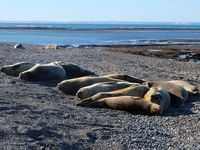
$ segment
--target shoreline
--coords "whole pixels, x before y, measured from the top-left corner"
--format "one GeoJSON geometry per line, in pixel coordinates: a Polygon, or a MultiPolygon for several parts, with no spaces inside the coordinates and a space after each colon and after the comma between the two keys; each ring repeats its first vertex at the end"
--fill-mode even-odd
{"type": "MultiPolygon", "coordinates": [[[[109,51],[117,53],[124,53],[128,54],[145,56],[150,57],[165,59],[172,59],[178,61],[187,62],[191,62],[200,64],[200,44],[150,44],[135,44],[137,45],[131,44],[104,44],[96,45],[98,44],[84,45],[63,45],[51,44],[54,45],[59,49],[93,49],[96,51],[109,51]]],[[[22,44],[24,45],[37,46],[45,49],[45,46],[49,44],[22,44]]],[[[0,42],[0,44],[9,44],[13,45],[18,43],[12,42],[0,42]]],[[[170,41],[168,40],[160,40],[161,41],[170,41]]],[[[194,41],[193,39],[189,41],[194,41]]],[[[200,41],[200,40],[195,40],[195,41],[200,41]]],[[[158,40],[154,40],[154,41],[158,41],[158,40]]]]}
{"type": "Polygon", "coordinates": [[[153,30],[153,31],[162,30],[164,31],[165,30],[171,31],[176,30],[181,30],[185,31],[183,30],[189,31],[187,30],[196,31],[196,30],[199,31],[200,29],[200,28],[174,28],[176,27],[172,28],[158,28],[154,27],[150,28],[133,27],[127,28],[121,27],[123,28],[71,28],[55,27],[0,27],[0,30],[58,30],[75,31],[107,31],[124,30],[142,30],[146,31],[153,30]]]}

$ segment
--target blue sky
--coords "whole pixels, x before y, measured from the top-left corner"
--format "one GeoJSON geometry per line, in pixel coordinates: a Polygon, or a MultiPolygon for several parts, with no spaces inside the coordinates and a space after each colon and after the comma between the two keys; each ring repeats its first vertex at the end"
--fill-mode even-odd
{"type": "Polygon", "coordinates": [[[3,21],[65,21],[63,22],[72,21],[118,21],[141,22],[200,22],[200,0],[0,0],[1,7],[0,12],[0,20],[3,21]]]}

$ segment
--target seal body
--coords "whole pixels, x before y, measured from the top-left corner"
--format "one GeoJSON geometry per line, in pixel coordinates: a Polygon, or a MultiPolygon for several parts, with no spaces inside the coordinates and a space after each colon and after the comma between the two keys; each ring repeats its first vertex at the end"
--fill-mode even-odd
{"type": "Polygon", "coordinates": [[[18,63],[17,63],[10,65],[5,66],[0,69],[1,71],[2,72],[8,75],[13,76],[19,76],[20,73],[25,71],[31,68],[37,64],[25,62],[20,62],[18,63]]]}
{"type": "Polygon", "coordinates": [[[89,86],[83,87],[82,88],[78,90],[77,95],[76,93],[77,98],[81,99],[85,99],[94,95],[100,92],[107,92],[120,89],[128,87],[132,85],[140,85],[136,83],[124,82],[103,82],[101,83],[97,83],[89,86]]]}
{"type": "Polygon", "coordinates": [[[101,99],[110,97],[125,96],[131,96],[143,98],[146,93],[149,89],[148,87],[140,85],[133,85],[129,86],[129,87],[117,90],[108,92],[100,92],[96,94],[95,95],[88,98],[84,99],[84,101],[95,101],[101,99]]]}
{"type": "Polygon", "coordinates": [[[105,98],[99,100],[93,101],[82,101],[77,104],[78,106],[91,107],[104,108],[108,108],[113,109],[126,111],[132,113],[154,115],[158,115],[162,114],[163,111],[161,107],[157,104],[155,104],[149,101],[144,100],[144,99],[139,97],[125,96],[121,96],[117,97],[113,97],[105,98]]]}
{"type": "Polygon", "coordinates": [[[36,65],[30,69],[21,73],[20,74],[20,79],[28,81],[39,81],[56,80],[61,80],[65,79],[66,73],[64,69],[60,66],[53,63],[49,63],[51,64],[46,64],[36,65]]]}
{"type": "Polygon", "coordinates": [[[76,78],[86,76],[96,76],[96,75],[95,73],[88,70],[84,69],[78,65],[73,63],[64,62],[60,61],[61,62],[54,62],[54,63],[63,67],[66,73],[66,78],[68,79],[72,78],[76,78]]]}
{"type": "Polygon", "coordinates": [[[161,106],[165,112],[169,107],[171,102],[171,101],[169,93],[165,90],[164,89],[160,89],[153,87],[151,88],[150,88],[148,92],[144,95],[144,99],[153,103],[155,103],[161,106]]]}
{"type": "Polygon", "coordinates": [[[163,89],[167,91],[170,94],[171,102],[174,106],[178,106],[178,105],[182,104],[187,101],[188,97],[188,92],[182,87],[180,87],[180,86],[173,83],[166,81],[162,81],[164,82],[147,82],[147,85],[150,87],[155,87],[159,89],[163,89]]]}
{"type": "Polygon", "coordinates": [[[119,73],[116,73],[112,74],[105,75],[102,77],[106,77],[113,78],[123,80],[128,82],[139,83],[141,84],[145,82],[145,81],[136,77],[131,76],[124,74],[119,73]]]}
{"type": "Polygon", "coordinates": [[[187,91],[189,91],[187,92],[191,95],[195,95],[199,94],[199,89],[195,86],[194,86],[187,82],[182,80],[174,80],[170,81],[167,82],[170,82],[182,87],[187,91]]]}
{"type": "Polygon", "coordinates": [[[74,95],[75,95],[80,88],[91,85],[96,83],[105,82],[122,82],[122,80],[112,79],[114,78],[102,77],[87,76],[85,77],[75,78],[73,79],[65,80],[59,83],[57,86],[58,89],[67,94],[74,95]]]}

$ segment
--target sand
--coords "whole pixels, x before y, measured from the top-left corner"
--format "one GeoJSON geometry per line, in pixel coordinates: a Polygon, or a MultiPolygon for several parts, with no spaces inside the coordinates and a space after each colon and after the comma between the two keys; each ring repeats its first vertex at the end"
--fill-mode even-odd
{"type": "MultiPolygon", "coordinates": [[[[158,149],[200,149],[200,96],[193,97],[183,106],[179,108],[170,108],[163,116],[154,116],[136,115],[125,112],[106,109],[102,109],[84,108],[76,106],[76,101],[74,97],[66,95],[57,90],[54,84],[44,83],[35,83],[25,82],[13,77],[7,76],[0,72],[0,149],[88,149],[149,149],[155,148],[158,149]]],[[[2,66],[22,61],[26,61],[36,63],[47,63],[53,61],[69,61],[78,64],[83,67],[94,71],[98,74],[103,74],[115,72],[121,72],[148,80],[182,79],[190,82],[200,88],[200,65],[188,62],[182,62],[170,59],[163,58],[163,59],[151,57],[106,51],[96,50],[98,48],[61,48],[57,50],[46,50],[41,48],[44,46],[30,45],[25,45],[25,49],[13,49],[14,43],[7,44],[0,42],[0,66],[2,66]]]]}

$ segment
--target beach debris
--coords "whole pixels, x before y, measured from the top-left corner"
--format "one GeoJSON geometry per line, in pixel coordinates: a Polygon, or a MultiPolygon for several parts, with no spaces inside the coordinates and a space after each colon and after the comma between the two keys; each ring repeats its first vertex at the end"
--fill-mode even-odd
{"type": "Polygon", "coordinates": [[[25,49],[25,47],[21,44],[19,43],[13,46],[15,47],[13,48],[18,49],[25,49]]]}
{"type": "Polygon", "coordinates": [[[58,45],[56,44],[48,44],[50,45],[46,45],[44,49],[53,49],[51,50],[55,49],[58,49],[58,45]]]}
{"type": "Polygon", "coordinates": [[[200,53],[193,53],[189,52],[191,53],[184,53],[180,54],[178,60],[181,61],[186,61],[200,63],[200,53]]]}

